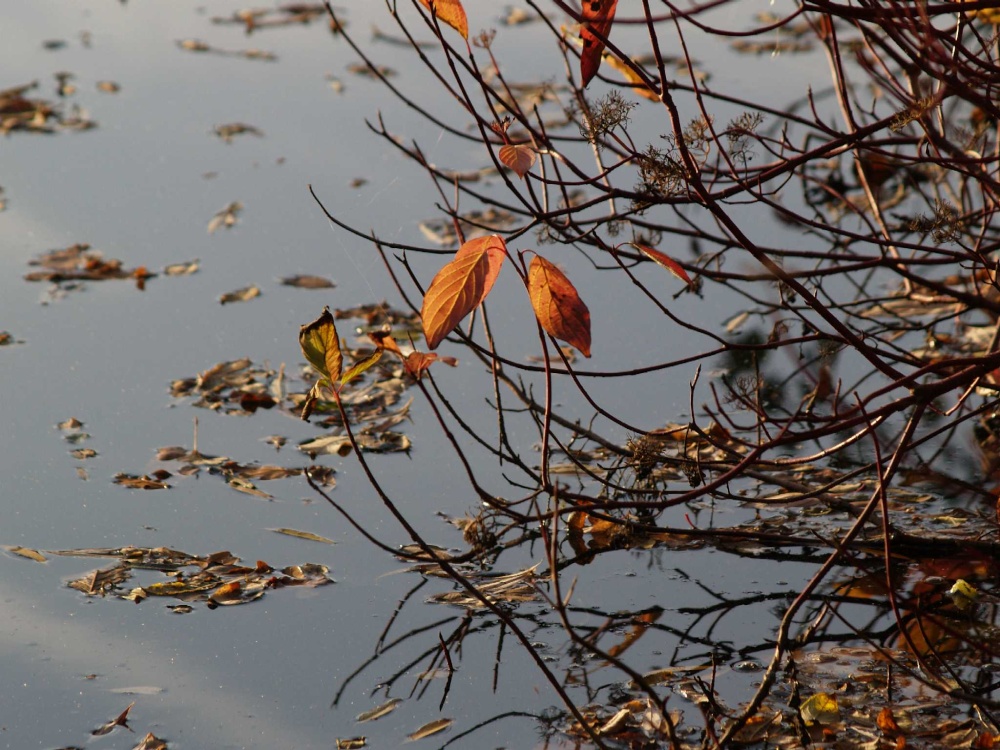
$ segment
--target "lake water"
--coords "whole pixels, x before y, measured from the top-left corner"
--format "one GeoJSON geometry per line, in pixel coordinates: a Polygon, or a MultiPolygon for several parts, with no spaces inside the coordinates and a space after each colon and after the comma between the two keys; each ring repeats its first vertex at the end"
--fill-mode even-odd
{"type": "MultiPolygon", "coordinates": [[[[0,544],[44,551],[84,548],[165,547],[201,556],[227,549],[249,566],[328,565],[332,586],[277,589],[248,605],[175,613],[176,600],[87,597],[66,584],[112,561],[50,555],[42,565],[10,552],[0,558],[0,653],[6,685],[0,707],[0,748],[133,747],[148,731],[167,740],[170,748],[330,748],[338,738],[366,735],[371,747],[395,747],[420,725],[443,716],[457,720],[443,741],[507,711],[539,715],[559,700],[508,633],[493,691],[499,626],[485,615],[472,617],[446,705],[439,709],[443,680],[418,681],[438,640],[461,627],[464,611],[423,600],[451,587],[435,578],[406,601],[385,642],[410,634],[363,668],[399,603],[422,580],[363,539],[298,477],[257,483],[273,500],[237,492],[207,471],[185,478],[155,456],[162,446],[191,446],[197,416],[199,451],[240,462],[302,467],[312,462],[294,448],[319,430],[278,409],[238,417],[212,413],[170,395],[170,383],[243,356],[296,376],[302,368],[296,333],[326,306],[345,308],[397,297],[372,246],[331,226],[307,192],[311,184],[332,213],[391,242],[427,244],[417,225],[435,214],[436,196],[423,175],[363,125],[381,111],[393,131],[419,141],[429,160],[468,169],[486,164],[485,155],[456,144],[397,102],[377,82],[348,70],[359,58],[321,19],[244,34],[243,26],[213,23],[242,9],[238,2],[38,1],[7,8],[0,22],[0,89],[38,81],[27,94],[94,120],[90,131],[13,132],[0,139],[0,327],[20,342],[0,349],[5,394],[0,400],[0,544]],[[24,280],[33,258],[78,243],[155,274],[141,292],[131,280],[86,281],[80,289],[24,280]],[[146,475],[167,467],[169,491],[128,490],[111,482],[116,474],[146,475]],[[323,275],[337,283],[333,290],[303,290],[278,283],[295,274],[323,275]],[[405,699],[395,712],[379,721],[357,724],[354,717],[392,697],[405,699]],[[206,232],[212,216],[237,200],[244,207],[235,226],[206,232]],[[91,732],[134,702],[129,726],[92,740],[91,732]],[[261,298],[221,305],[219,296],[255,283],[261,298]],[[302,529],[334,540],[333,546],[275,533],[274,528],[302,529]],[[234,122],[258,129],[223,140],[214,130],[234,122]],[[194,275],[165,276],[164,267],[198,259],[194,275]],[[280,452],[264,440],[272,434],[288,437],[280,452]],[[73,431],[55,426],[71,417],[84,423],[73,431]],[[87,459],[70,454],[81,447],[97,452],[87,459]]],[[[611,613],[663,606],[662,628],[643,641],[635,662],[657,666],[721,655],[730,665],[766,658],[780,606],[815,569],[811,562],[732,563],[723,552],[627,552],[580,569],[574,606],[579,622],[599,626],[611,613]],[[693,612],[723,597],[748,600],[714,620],[693,612]]],[[[413,453],[371,457],[378,478],[422,532],[442,546],[461,546],[461,536],[433,512],[459,516],[478,507],[459,465],[417,393],[410,422],[398,428],[413,439],[413,453]]],[[[660,360],[657,349],[697,352],[705,345],[634,318],[626,282],[581,274],[577,284],[594,312],[595,368],[660,360]]],[[[627,393],[596,383],[593,393],[622,416],[652,426],[687,418],[689,370],[638,378],[627,393]]],[[[334,497],[380,540],[392,546],[410,541],[380,504],[353,457],[323,456],[314,462],[337,469],[334,497]]],[[[762,98],[805,84],[813,65],[781,58],[760,61],[752,76],[712,48],[698,54],[718,54],[714,85],[758,86],[762,98]]],[[[500,28],[497,47],[515,78],[533,76],[538,31],[530,26],[505,29],[495,4],[466,2],[470,18],[500,28]]],[[[466,357],[455,370],[440,369],[439,382],[479,427],[492,424],[491,387],[480,366],[466,357]]],[[[405,49],[374,41],[367,48],[429,107],[455,110],[405,49]]],[[[530,606],[518,620],[561,676],[573,670],[560,623],[544,606],[530,606]]],[[[463,747],[530,747],[539,743],[538,722],[514,715],[487,724],[456,744],[463,747]]],[[[371,25],[393,29],[382,3],[356,3],[342,12],[351,32],[367,42],[371,25]]],[[[677,314],[720,323],[737,310],[729,296],[705,301],[688,295],[675,302],[677,314]]],[[[527,320],[517,289],[496,292],[492,324],[513,332],[527,320]]],[[[744,698],[757,673],[726,667],[723,693],[744,698]]],[[[621,675],[595,670],[585,691],[603,703],[621,675]]],[[[539,562],[543,551],[532,546],[502,558],[504,573],[539,562]]],[[[488,463],[481,472],[497,494],[517,494],[488,463]]],[[[131,587],[164,579],[158,574],[140,571],[131,587]]],[[[426,280],[440,258],[416,262],[426,280]]],[[[523,355],[538,345],[526,335],[523,355]]],[[[683,509],[668,520],[683,525],[683,509]]]]}

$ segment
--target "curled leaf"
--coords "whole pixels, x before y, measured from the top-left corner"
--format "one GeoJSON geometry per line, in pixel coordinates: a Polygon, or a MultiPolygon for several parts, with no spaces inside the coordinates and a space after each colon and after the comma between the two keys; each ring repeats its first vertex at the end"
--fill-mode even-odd
{"type": "Polygon", "coordinates": [[[554,337],[568,343],[577,349],[586,357],[590,358],[591,335],[589,310],[568,278],[554,265],[537,254],[533,259],[529,268],[528,287],[529,296],[537,319],[545,331],[554,337]]]}
{"type": "Polygon", "coordinates": [[[320,317],[311,323],[300,328],[299,340],[302,351],[307,360],[321,375],[332,383],[340,379],[342,367],[342,354],[334,320],[329,308],[325,307],[320,317]]]}
{"type": "Polygon", "coordinates": [[[693,285],[691,279],[683,267],[677,262],[663,253],[647,246],[634,243],[632,243],[634,247],[651,260],[665,268],[678,278],[685,282],[690,286],[693,285]]]}

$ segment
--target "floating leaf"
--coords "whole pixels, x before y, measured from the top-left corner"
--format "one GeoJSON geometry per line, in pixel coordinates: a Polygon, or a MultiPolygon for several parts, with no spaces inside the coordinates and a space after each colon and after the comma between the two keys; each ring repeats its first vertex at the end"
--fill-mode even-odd
{"type": "Polygon", "coordinates": [[[211,234],[221,227],[230,228],[237,223],[239,214],[243,209],[243,204],[238,201],[232,202],[215,214],[208,224],[207,232],[211,234]]]}
{"type": "MultiPolygon", "coordinates": [[[[234,136],[248,134],[260,137],[264,135],[263,131],[251,125],[243,123],[231,123],[215,127],[214,133],[227,143],[232,143],[234,136]]],[[[210,49],[206,46],[205,50],[210,49]]]]}
{"type": "Polygon", "coordinates": [[[8,551],[16,555],[41,563],[47,562],[47,558],[42,554],[36,550],[19,546],[12,547],[7,547],[8,551]]]}
{"type": "Polygon", "coordinates": [[[886,735],[892,737],[900,734],[901,730],[893,715],[892,709],[885,705],[881,710],[877,717],[876,723],[881,732],[886,735]]]}
{"type": "Polygon", "coordinates": [[[311,323],[300,328],[299,338],[300,346],[304,355],[309,362],[321,375],[332,383],[340,379],[342,368],[342,356],[339,339],[333,317],[326,306],[320,317],[311,323]]]}
{"type": "Polygon", "coordinates": [[[336,750],[357,750],[367,746],[366,737],[362,736],[361,737],[349,738],[336,738],[336,750]]]}
{"type": "Polygon", "coordinates": [[[323,289],[334,288],[335,284],[331,281],[323,277],[312,275],[296,275],[288,277],[282,278],[280,284],[306,289],[323,289]]]}
{"type": "Polygon", "coordinates": [[[114,719],[110,720],[100,727],[90,732],[94,736],[102,736],[108,734],[117,726],[128,727],[127,720],[129,712],[134,707],[135,703],[133,700],[123,712],[114,719]]]}
{"type": "Polygon", "coordinates": [[[468,41],[468,23],[465,11],[460,0],[420,0],[423,5],[437,15],[438,19],[458,31],[468,41]]]}
{"type": "Polygon", "coordinates": [[[600,65],[605,44],[598,36],[608,38],[613,22],[618,0],[583,0],[581,13],[584,23],[580,34],[583,44],[583,50],[581,54],[581,75],[583,87],[587,86],[597,73],[600,65]]]}
{"type": "Polygon", "coordinates": [[[445,718],[432,721],[422,726],[408,736],[408,740],[416,741],[439,733],[449,728],[454,723],[454,719],[443,719],[445,718]]]}
{"type": "Polygon", "coordinates": [[[200,260],[194,260],[189,262],[172,264],[167,266],[163,270],[164,274],[170,276],[175,276],[190,275],[196,273],[200,267],[200,260]]]}
{"type": "Polygon", "coordinates": [[[522,144],[513,145],[507,144],[500,148],[498,155],[501,162],[512,170],[522,179],[535,163],[537,156],[536,152],[530,146],[522,144]]]}
{"type": "Polygon", "coordinates": [[[555,338],[565,341],[577,349],[586,357],[590,358],[591,335],[589,310],[580,298],[575,288],[566,276],[554,265],[537,254],[530,264],[528,280],[528,293],[536,316],[543,329],[555,338]]]}
{"type": "Polygon", "coordinates": [[[168,746],[166,742],[151,733],[148,733],[143,739],[133,750],[168,750],[168,746]]]}
{"type": "Polygon", "coordinates": [[[159,686],[128,686],[130,687],[115,688],[109,689],[109,693],[128,695],[156,695],[164,693],[164,688],[159,686]]]}
{"type": "Polygon", "coordinates": [[[253,483],[239,477],[233,477],[228,480],[227,484],[234,489],[241,492],[265,499],[270,500],[274,499],[273,496],[257,488],[253,483]]]}
{"type": "Polygon", "coordinates": [[[220,296],[220,303],[224,305],[228,303],[248,301],[261,295],[261,290],[256,285],[253,285],[226,293],[220,296]]]}
{"type": "Polygon", "coordinates": [[[486,249],[480,249],[473,252],[457,253],[455,258],[443,267],[434,278],[424,297],[421,313],[424,332],[428,347],[433,350],[482,300],[487,289],[486,281],[490,273],[490,262],[486,249]]]}
{"type": "Polygon", "coordinates": [[[692,282],[689,276],[683,267],[671,258],[663,253],[647,246],[634,243],[632,243],[636,249],[659,265],[665,268],[678,278],[691,286],[692,282]]]}
{"type": "Polygon", "coordinates": [[[155,490],[171,488],[167,483],[154,479],[147,475],[139,476],[120,473],[113,478],[113,482],[129,489],[155,490]]]}
{"type": "Polygon", "coordinates": [[[807,725],[819,724],[828,725],[837,722],[840,718],[839,708],[835,696],[827,693],[817,693],[802,703],[800,710],[801,716],[807,725]]]}
{"type": "Polygon", "coordinates": [[[398,698],[394,698],[374,708],[360,714],[356,718],[356,722],[361,722],[374,721],[387,715],[393,711],[402,701],[398,698]]]}
{"type": "Polygon", "coordinates": [[[322,536],[308,532],[300,531],[288,528],[277,528],[271,530],[278,533],[294,537],[327,544],[335,544],[334,541],[322,536]]]}

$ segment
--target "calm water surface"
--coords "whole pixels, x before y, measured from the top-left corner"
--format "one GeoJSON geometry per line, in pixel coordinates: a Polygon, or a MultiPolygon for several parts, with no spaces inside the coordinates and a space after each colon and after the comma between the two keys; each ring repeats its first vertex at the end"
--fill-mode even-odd
{"type": "MultiPolygon", "coordinates": [[[[336,738],[366,734],[372,747],[394,747],[419,725],[441,716],[456,718],[451,736],[504,711],[540,712],[558,700],[510,638],[504,648],[497,694],[491,688],[497,631],[485,617],[465,646],[447,704],[439,711],[440,683],[378,722],[356,726],[353,717],[389,697],[407,698],[423,666],[408,664],[457,626],[462,611],[421,603],[445,585],[434,581],[414,595],[389,638],[450,618],[380,657],[350,682],[346,678],[368,659],[397,602],[420,581],[363,541],[298,478],[266,483],[273,503],[235,492],[214,477],[173,478],[166,492],[128,491],[110,482],[114,474],[153,472],[158,447],[191,444],[194,416],[200,416],[199,449],[246,463],[308,464],[293,446],[318,431],[277,410],[240,418],[212,414],[169,396],[168,383],[239,356],[299,370],[298,326],[315,318],[325,304],[344,307],[395,297],[372,247],[330,227],[306,191],[311,183],[333,212],[393,240],[424,244],[416,224],[435,213],[427,180],[364,128],[363,120],[383,111],[390,126],[420,141],[429,158],[461,169],[485,163],[484,155],[456,147],[398,105],[377,84],[347,72],[358,57],[321,22],[244,35],[242,28],[210,22],[242,8],[234,2],[37,2],[10,4],[0,17],[0,88],[39,81],[33,95],[56,101],[56,73],[70,72],[76,92],[68,98],[98,124],[92,131],[34,135],[16,132],[0,139],[0,182],[8,208],[0,214],[0,327],[24,343],[0,349],[4,394],[0,399],[0,544],[40,549],[165,546],[197,555],[228,549],[249,563],[263,559],[275,567],[310,562],[329,566],[335,586],[274,591],[251,605],[173,614],[160,599],[133,603],[86,597],[64,585],[107,561],[52,556],[44,566],[10,554],[0,556],[0,655],[5,683],[0,706],[0,748],[54,748],[88,743],[130,749],[150,730],[176,748],[329,748],[336,738]],[[193,276],[151,279],[143,292],[128,281],[105,281],[53,298],[48,284],[23,281],[32,257],[80,242],[153,273],[172,263],[200,259],[202,269],[193,276]],[[182,40],[200,40],[224,50],[257,48],[277,54],[277,62],[184,51],[182,40]],[[335,290],[305,291],[279,285],[278,278],[300,273],[326,275],[338,284],[335,290]],[[246,206],[236,227],[207,234],[208,219],[233,200],[246,206]],[[133,702],[131,728],[92,741],[89,732],[133,702]],[[83,421],[90,440],[71,446],[54,425],[73,416],[83,421]],[[218,296],[253,283],[263,290],[262,298],[221,307],[218,296]],[[275,527],[303,528],[336,540],[333,547],[275,534],[275,527]],[[212,129],[238,121],[262,130],[225,144],[212,129]],[[290,439],[279,453],[261,439],[273,433],[290,439]],[[98,453],[82,462],[68,452],[81,445],[98,453]],[[99,92],[98,81],[115,81],[119,93],[99,92]],[[329,75],[344,83],[341,94],[331,89],[329,75]],[[375,690],[401,672],[390,689],[375,690]]],[[[709,574],[716,592],[794,591],[808,568],[734,565],[711,554],[641,553],[583,568],[576,600],[582,622],[601,617],[583,612],[663,606],[679,631],[688,621],[671,610],[711,601],[694,581],[709,574]]],[[[474,497],[418,398],[407,430],[414,442],[414,454],[373,458],[379,477],[430,539],[447,546],[461,541],[432,511],[459,515],[474,507],[474,497]]],[[[670,331],[645,331],[626,303],[595,317],[595,366],[642,359],[643,347],[698,351],[701,343],[678,340],[670,331]]],[[[628,418],[664,422],[684,418],[690,371],[638,381],[627,395],[595,386],[595,393],[628,418]]],[[[393,545],[409,541],[377,502],[353,459],[319,459],[339,470],[335,496],[382,540],[393,545]]],[[[440,375],[443,386],[484,426],[493,423],[481,370],[470,361],[440,375]]],[[[531,747],[537,740],[533,722],[510,718],[491,724],[465,740],[465,747],[531,747]]],[[[773,625],[773,613],[760,606],[714,626],[712,639],[757,645],[773,625]]],[[[450,109],[403,50],[382,43],[370,49],[431,106],[450,109]]],[[[541,609],[523,623],[557,664],[564,639],[555,619],[541,609]]],[[[531,76],[531,28],[500,37],[514,75],[531,76]]],[[[382,3],[354,3],[343,15],[362,40],[373,22],[390,29],[382,3]]],[[[585,299],[628,299],[628,288],[605,278],[577,278],[585,299]]],[[[669,662],[678,644],[665,633],[641,645],[650,664],[669,662]]],[[[725,300],[679,300],[681,313],[726,318],[725,300]]],[[[497,292],[495,322],[515,329],[524,305],[497,292]]],[[[495,5],[469,2],[470,16],[498,25],[495,5]]],[[[537,548],[502,561],[509,571],[542,559],[537,548]]],[[[482,474],[506,494],[501,477],[487,466],[482,474]]],[[[717,85],[727,86],[739,72],[720,72],[717,85]]],[[[751,678],[728,677],[737,693],[751,678]]],[[[707,646],[680,645],[693,658],[707,646]]],[[[783,82],[762,77],[762,92],[783,82]]]]}

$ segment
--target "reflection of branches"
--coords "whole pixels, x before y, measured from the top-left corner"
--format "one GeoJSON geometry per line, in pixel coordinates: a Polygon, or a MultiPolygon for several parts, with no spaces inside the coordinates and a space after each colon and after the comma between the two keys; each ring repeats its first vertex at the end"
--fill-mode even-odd
{"type": "MultiPolygon", "coordinates": [[[[839,643],[893,632],[919,664],[925,684],[983,707],[990,705],[961,677],[952,651],[928,644],[935,628],[974,652],[976,636],[919,606],[894,561],[1000,551],[986,518],[953,536],[927,532],[924,513],[907,506],[907,487],[933,482],[972,501],[995,499],[1000,433],[993,418],[1000,381],[1000,231],[1000,150],[996,47],[977,19],[981,8],[815,0],[789,14],[723,29],[708,11],[737,4],[726,1],[682,9],[643,2],[615,23],[632,33],[598,33],[610,56],[598,76],[609,93],[601,98],[575,84],[574,33],[561,29],[562,16],[582,20],[572,3],[529,1],[538,30],[570,72],[566,83],[516,83],[488,33],[464,46],[422,2],[412,4],[438,45],[434,53],[416,43],[406,16],[390,6],[392,19],[453,110],[453,117],[384,77],[347,29],[341,33],[390,94],[464,149],[477,148],[492,182],[432,164],[421,144],[397,136],[382,115],[368,125],[375,136],[427,174],[442,219],[459,245],[470,231],[501,232],[516,281],[526,285],[528,234],[596,274],[614,274],[629,286],[628,308],[644,326],[674,329],[699,342],[694,354],[642,347],[634,360],[582,367],[539,328],[539,358],[524,362],[508,330],[499,330],[484,305],[446,340],[478,361],[496,426],[486,431],[434,376],[417,383],[430,413],[489,519],[489,534],[470,536],[467,555],[440,560],[380,486],[344,422],[367,478],[420,554],[488,612],[488,622],[465,620],[406,664],[443,668],[457,644],[483,633],[497,633],[496,684],[504,635],[513,634],[553,686],[583,734],[600,745],[597,720],[573,700],[574,685],[547,667],[521,626],[536,619],[490,600],[459,563],[499,559],[508,550],[540,540],[548,559],[547,588],[539,587],[564,632],[571,672],[589,702],[589,659],[621,674],[665,719],[653,733],[674,747],[679,739],[663,695],[628,654],[599,644],[613,626],[655,630],[726,658],[774,650],[758,689],[737,712],[722,708],[711,685],[701,685],[705,745],[732,744],[764,704],[797,646],[839,643]],[[602,625],[581,624],[600,611],[575,609],[567,573],[629,550],[665,547],[677,553],[703,546],[816,568],[799,593],[732,596],[702,584],[714,603],[673,610],[693,619],[684,626],[657,622],[650,612],[610,613],[602,625]],[[692,45],[768,38],[780,30],[821,48],[829,80],[784,107],[706,86],[697,73],[692,45]],[[735,316],[719,330],[684,313],[645,277],[650,258],[633,247],[687,242],[691,257],[674,261],[701,300],[733,299],[735,316]],[[608,384],[626,392],[635,378],[683,373],[697,367],[683,424],[670,424],[652,408],[637,417],[620,413],[599,390],[608,384]],[[725,617],[772,602],[782,610],[775,633],[751,644],[719,643],[715,636],[725,617]],[[877,601],[837,591],[833,571],[866,565],[882,560],[877,601]],[[530,151],[532,165],[521,180],[503,166],[500,149],[513,146],[530,151]],[[508,487],[497,493],[482,479],[481,454],[500,464],[508,487]],[[706,506],[746,516],[726,527],[699,514],[706,506]],[[962,454],[972,432],[980,461],[962,454]],[[676,68],[663,51],[679,49],[676,68]]],[[[403,301],[416,314],[428,283],[421,259],[452,250],[392,243],[352,227],[312,195],[331,222],[374,245],[403,301]]],[[[375,545],[392,550],[355,524],[375,545]]],[[[804,676],[789,677],[793,693],[804,676]]]]}

